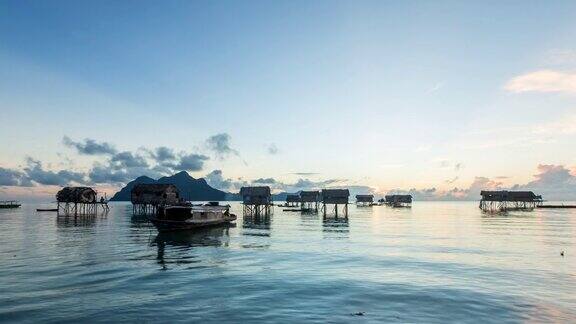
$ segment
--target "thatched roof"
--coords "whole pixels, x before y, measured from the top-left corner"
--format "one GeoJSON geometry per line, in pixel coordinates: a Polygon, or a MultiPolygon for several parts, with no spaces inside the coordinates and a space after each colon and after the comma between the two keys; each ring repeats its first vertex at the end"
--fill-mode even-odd
{"type": "Polygon", "coordinates": [[[410,195],[386,195],[385,197],[386,203],[412,203],[412,196],[410,195]]]}
{"type": "Polygon", "coordinates": [[[322,201],[325,203],[333,204],[337,204],[348,203],[349,194],[349,190],[347,189],[323,189],[322,192],[322,201]]]}
{"type": "Polygon", "coordinates": [[[320,196],[320,192],[318,191],[301,191],[300,194],[300,200],[303,202],[316,202],[319,200],[320,196]]]}
{"type": "Polygon", "coordinates": [[[322,197],[326,198],[327,197],[344,197],[348,198],[349,196],[349,190],[347,189],[323,189],[322,192],[322,197]]]}
{"type": "Polygon", "coordinates": [[[149,204],[158,205],[165,204],[165,205],[178,203],[180,201],[178,188],[172,184],[137,184],[132,188],[131,193],[131,200],[133,204],[149,204]]]}
{"type": "Polygon", "coordinates": [[[271,195],[271,190],[269,186],[257,186],[253,187],[242,187],[239,193],[243,196],[259,196],[266,197],[271,195]]]}
{"type": "Polygon", "coordinates": [[[359,202],[373,202],[374,196],[372,195],[356,195],[356,201],[359,202]]]}
{"type": "Polygon", "coordinates": [[[267,205],[272,203],[271,189],[267,186],[259,186],[255,187],[242,187],[240,191],[243,200],[243,204],[248,205],[267,205]]]}
{"type": "Polygon", "coordinates": [[[97,194],[95,190],[89,187],[65,187],[56,194],[56,198],[58,202],[84,203],[92,203],[96,202],[96,196],[97,194]]]}
{"type": "Polygon", "coordinates": [[[300,202],[300,196],[296,194],[288,194],[286,197],[286,202],[290,202],[288,203],[295,202],[300,202]]]}
{"type": "Polygon", "coordinates": [[[542,201],[542,196],[537,195],[530,191],[509,191],[503,190],[501,191],[481,191],[482,200],[487,201],[508,201],[529,202],[542,201]]]}

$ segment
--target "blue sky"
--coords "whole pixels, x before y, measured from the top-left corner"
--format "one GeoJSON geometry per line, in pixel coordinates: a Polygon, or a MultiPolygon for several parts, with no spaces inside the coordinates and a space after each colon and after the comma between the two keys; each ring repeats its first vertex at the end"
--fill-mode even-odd
{"type": "MultiPolygon", "coordinates": [[[[458,1],[162,1],[1,1],[0,6],[0,119],[11,121],[0,129],[0,195],[21,197],[51,193],[57,188],[27,169],[57,174],[61,171],[77,172],[90,185],[95,166],[128,174],[142,172],[157,175],[175,172],[183,159],[203,157],[201,166],[187,169],[195,177],[220,174],[226,190],[262,178],[273,178],[278,190],[299,188],[296,184],[355,186],[382,193],[392,190],[421,190],[435,188],[437,197],[464,190],[466,196],[475,185],[501,187],[524,186],[554,171],[564,174],[558,180],[572,189],[574,165],[576,70],[576,3],[569,1],[486,1],[477,3],[458,1]],[[86,139],[113,146],[116,154],[127,151],[148,161],[130,170],[111,154],[86,154],[70,143],[85,143],[86,139]],[[173,150],[175,161],[162,170],[146,171],[160,164],[150,153],[160,146],[173,150]],[[210,146],[207,139],[220,134],[231,151],[223,153],[210,146]]],[[[93,184],[113,192],[122,182],[112,181],[93,184]]]]}

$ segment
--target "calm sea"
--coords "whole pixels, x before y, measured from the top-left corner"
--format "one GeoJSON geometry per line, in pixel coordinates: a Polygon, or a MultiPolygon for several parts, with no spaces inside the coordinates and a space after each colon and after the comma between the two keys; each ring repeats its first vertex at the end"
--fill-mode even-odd
{"type": "Polygon", "coordinates": [[[143,219],[131,217],[131,205],[123,203],[113,204],[109,215],[93,217],[58,217],[53,213],[36,213],[37,205],[26,205],[17,210],[0,210],[0,322],[171,322],[316,322],[320,323],[375,322],[576,322],[576,210],[541,210],[494,215],[481,214],[475,202],[415,202],[412,209],[393,209],[385,207],[350,208],[349,219],[324,219],[320,216],[284,212],[277,206],[272,217],[256,219],[243,218],[238,203],[232,206],[238,216],[237,227],[178,234],[160,234],[143,219]]]}

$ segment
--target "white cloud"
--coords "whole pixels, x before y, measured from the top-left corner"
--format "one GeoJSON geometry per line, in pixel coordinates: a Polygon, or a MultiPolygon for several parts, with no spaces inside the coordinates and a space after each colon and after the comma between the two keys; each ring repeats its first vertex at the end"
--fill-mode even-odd
{"type": "Polygon", "coordinates": [[[516,185],[511,188],[514,190],[533,190],[537,194],[543,195],[544,199],[551,200],[576,200],[576,176],[572,174],[571,170],[562,165],[554,165],[540,164],[537,168],[538,173],[534,175],[535,180],[523,185],[516,185]]]}
{"type": "Polygon", "coordinates": [[[540,70],[533,72],[527,73],[513,78],[507,82],[504,88],[509,91],[514,93],[533,92],[557,92],[576,93],[576,72],[569,72],[549,70],[540,70]]]}
{"type": "MultiPolygon", "coordinates": [[[[534,180],[524,184],[505,185],[501,180],[505,180],[509,178],[504,176],[499,176],[492,179],[485,177],[475,177],[473,181],[468,188],[455,188],[445,191],[433,187],[431,188],[418,189],[414,188],[408,190],[396,189],[388,191],[388,194],[412,194],[415,200],[480,200],[480,190],[528,190],[533,191],[547,200],[557,200],[572,201],[576,200],[576,175],[573,174],[570,169],[562,165],[553,165],[541,164],[537,166],[537,172],[534,176],[534,180]]],[[[454,182],[459,179],[457,177],[445,182],[449,183],[454,182]]]]}

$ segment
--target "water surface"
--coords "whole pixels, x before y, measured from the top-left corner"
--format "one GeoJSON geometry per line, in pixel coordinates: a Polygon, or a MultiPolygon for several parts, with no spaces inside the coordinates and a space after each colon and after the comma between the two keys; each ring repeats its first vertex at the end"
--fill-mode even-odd
{"type": "Polygon", "coordinates": [[[111,321],[210,322],[448,322],[572,322],[576,321],[576,210],[540,210],[502,214],[482,214],[474,202],[415,202],[412,209],[394,209],[386,207],[350,208],[349,220],[285,212],[277,206],[272,217],[251,218],[242,216],[240,206],[235,202],[232,209],[239,217],[236,227],[175,234],[159,234],[145,219],[131,216],[131,204],[113,203],[111,213],[94,217],[58,217],[53,213],[36,213],[37,205],[25,205],[17,210],[0,210],[0,322],[107,322],[111,321]]]}

